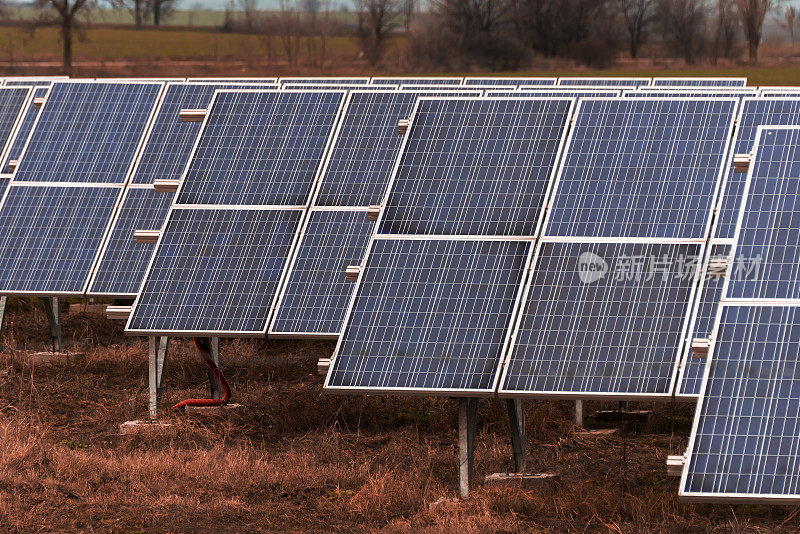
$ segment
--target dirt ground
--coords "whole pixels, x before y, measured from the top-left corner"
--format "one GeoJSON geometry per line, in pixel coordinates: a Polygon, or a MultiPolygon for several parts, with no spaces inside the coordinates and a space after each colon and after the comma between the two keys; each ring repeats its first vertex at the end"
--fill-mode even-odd
{"type": "MultiPolygon", "coordinates": [[[[513,532],[800,532],[800,509],[791,507],[694,505],[677,502],[677,480],[666,476],[664,459],[685,449],[693,406],[685,404],[631,404],[631,408],[653,410],[647,421],[615,423],[616,435],[583,439],[574,433],[571,402],[526,402],[528,470],[557,475],[548,481],[486,483],[485,476],[511,467],[510,442],[502,403],[482,401],[476,447],[476,488],[469,499],[457,501],[457,404],[448,399],[324,395],[315,368],[317,359],[333,350],[331,342],[225,341],[222,348],[225,372],[241,410],[214,417],[173,413],[168,407],[181,399],[207,395],[206,371],[189,340],[171,341],[163,408],[169,427],[122,436],[118,424],[147,416],[147,349],[144,340],[124,337],[120,326],[96,315],[76,314],[65,318],[65,345],[79,354],[47,363],[32,363],[26,352],[47,346],[46,318],[30,301],[17,301],[7,315],[0,366],[0,532],[245,532],[268,531],[513,532]]],[[[588,414],[612,404],[587,403],[588,414]]]]}

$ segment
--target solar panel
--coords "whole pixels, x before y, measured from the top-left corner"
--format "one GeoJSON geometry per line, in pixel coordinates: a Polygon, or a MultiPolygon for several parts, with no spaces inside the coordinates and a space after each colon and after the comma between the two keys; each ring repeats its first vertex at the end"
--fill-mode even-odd
{"type": "Polygon", "coordinates": [[[45,98],[49,91],[49,87],[38,87],[33,90],[33,98],[29,100],[12,140],[8,151],[0,169],[0,173],[10,172],[9,162],[13,159],[18,161],[30,136],[34,124],[39,111],[34,102],[34,99],[45,98]]]}
{"type": "Polygon", "coordinates": [[[10,87],[20,86],[33,87],[50,87],[54,81],[50,80],[6,80],[3,86],[10,87]]]}
{"type": "Polygon", "coordinates": [[[31,87],[0,87],[0,153],[5,154],[10,147],[14,132],[25,113],[25,104],[28,102],[31,91],[31,87]]]}
{"type": "Polygon", "coordinates": [[[800,277],[797,266],[800,262],[800,160],[800,128],[762,128],[757,137],[757,154],[744,191],[744,197],[736,239],[736,254],[746,258],[759,258],[758,269],[746,277],[731,277],[728,281],[725,294],[727,299],[789,299],[800,300],[800,277]]]}
{"type": "Polygon", "coordinates": [[[83,293],[122,188],[114,186],[79,187],[63,186],[33,186],[14,184],[9,187],[0,210],[0,294],[15,294],[79,295],[83,293]]]}
{"type": "Polygon", "coordinates": [[[571,77],[559,78],[557,86],[587,86],[598,87],[611,86],[630,87],[649,86],[651,81],[650,78],[638,78],[634,77],[628,78],[587,77],[589,78],[571,77]]]}
{"type": "Polygon", "coordinates": [[[687,90],[663,91],[635,90],[631,90],[625,91],[625,97],[640,97],[650,98],[654,97],[658,98],[671,97],[711,98],[718,97],[733,97],[737,98],[756,97],[756,90],[752,90],[732,91],[709,91],[687,90]]]}
{"type": "Polygon", "coordinates": [[[216,94],[183,179],[177,202],[182,204],[253,205],[306,205],[310,199],[310,194],[320,168],[346,94],[342,91],[291,92],[283,91],[221,91],[216,94]]]}
{"type": "Polygon", "coordinates": [[[747,77],[729,77],[707,78],[687,77],[683,78],[677,77],[654,77],[652,81],[652,86],[685,87],[745,87],[747,84],[747,77]]]}
{"type": "Polygon", "coordinates": [[[52,87],[46,103],[38,115],[33,131],[21,157],[15,176],[16,181],[99,183],[123,183],[127,177],[161,92],[162,83],[129,83],[57,82],[52,87]]]}
{"type": "Polygon", "coordinates": [[[424,98],[419,100],[390,185],[390,191],[379,224],[379,234],[393,234],[535,236],[539,227],[543,204],[564,138],[574,102],[570,99],[473,99],[452,98],[424,98]]]}
{"type": "Polygon", "coordinates": [[[494,90],[485,92],[487,97],[514,98],[546,98],[551,97],[574,98],[582,98],[595,97],[608,98],[620,96],[620,91],[616,90],[602,90],[580,89],[571,90],[567,89],[533,90],[520,89],[515,91],[500,91],[494,90]]]}
{"type": "Polygon", "coordinates": [[[361,264],[376,223],[369,220],[366,210],[326,210],[311,210],[301,235],[299,245],[288,271],[287,280],[281,294],[269,333],[271,337],[323,337],[335,339],[341,331],[354,284],[345,280],[345,271],[348,266],[361,264]]]}
{"type": "Polygon", "coordinates": [[[135,243],[133,234],[135,230],[160,230],[166,218],[174,195],[155,191],[151,188],[131,187],[126,190],[121,205],[116,214],[108,238],[102,251],[87,293],[94,296],[135,296],[140,286],[155,245],[146,243],[135,243]]]}
{"type": "Polygon", "coordinates": [[[330,151],[320,178],[320,184],[314,200],[316,206],[367,206],[380,204],[385,197],[392,171],[403,140],[398,131],[398,120],[410,118],[416,101],[420,96],[432,96],[449,94],[442,91],[410,92],[385,91],[381,92],[355,92],[350,95],[331,145],[330,151]]]}
{"type": "Polygon", "coordinates": [[[624,238],[705,239],[711,219],[712,211],[735,117],[736,99],[622,99],[584,99],[580,100],[557,179],[545,230],[547,236],[624,238]]]}
{"type": "Polygon", "coordinates": [[[423,85],[462,85],[463,77],[373,77],[371,83],[374,84],[385,84],[402,85],[406,84],[423,85]]]}
{"type": "Polygon", "coordinates": [[[266,333],[280,281],[296,238],[303,210],[267,209],[193,208],[174,206],[171,210],[127,325],[125,332],[142,335],[171,335],[258,336],[266,333]]]}
{"type": "Polygon", "coordinates": [[[473,77],[466,77],[464,80],[464,85],[499,85],[528,86],[556,86],[557,78],[521,78],[473,77]]]}
{"type": "MultiPolygon", "coordinates": [[[[482,90],[486,89],[486,86],[441,85],[402,84],[398,89],[402,91],[441,91],[460,92],[465,95],[477,92],[481,94],[477,96],[483,96],[482,90]]],[[[488,89],[498,89],[503,87],[497,86],[489,86],[488,89]]],[[[509,88],[502,88],[507,90],[509,88]]]]}
{"type": "Polygon", "coordinates": [[[490,241],[435,239],[373,239],[346,322],[346,326],[337,346],[325,385],[326,390],[377,392],[423,392],[427,394],[479,394],[494,392],[501,357],[508,342],[508,327],[519,299],[520,288],[532,245],[524,241],[490,241]]]}
{"type": "Polygon", "coordinates": [[[368,77],[343,77],[339,78],[333,77],[283,77],[278,80],[282,85],[291,83],[312,84],[329,84],[338,85],[369,84],[371,79],[368,77]]]}
{"type": "Polygon", "coordinates": [[[709,276],[707,269],[708,260],[714,258],[721,260],[726,260],[731,256],[732,245],[713,245],[708,248],[709,254],[703,269],[703,274],[698,291],[699,296],[695,301],[694,309],[689,328],[680,371],[676,396],[682,398],[695,397],[699,394],[707,359],[693,357],[690,341],[695,338],[710,339],[718,311],[719,303],[722,296],[724,278],[717,278],[709,276]]]}
{"type": "MultiPolygon", "coordinates": [[[[748,153],[753,149],[758,125],[800,125],[800,94],[795,98],[777,98],[773,99],[757,98],[743,99],[737,125],[732,154],[738,154],[748,153]]],[[[733,238],[745,181],[746,173],[734,173],[732,164],[727,171],[727,177],[724,183],[719,205],[718,220],[715,226],[713,237],[717,240],[729,240],[733,238]]]]}
{"type": "Polygon", "coordinates": [[[796,97],[800,96],[800,91],[759,91],[760,94],[758,96],[770,98],[783,97],[796,97]]]}
{"type": "MultiPolygon", "coordinates": [[[[357,90],[361,91],[370,90],[376,91],[387,90],[398,90],[398,85],[382,84],[377,85],[363,84],[332,84],[325,86],[325,89],[349,91],[353,91],[357,90]]],[[[289,90],[320,90],[320,84],[298,83],[286,83],[288,84],[283,84],[282,89],[289,90]]]]}
{"type": "Polygon", "coordinates": [[[639,242],[605,243],[588,241],[584,242],[541,242],[532,275],[529,281],[500,389],[500,395],[565,396],[583,398],[589,396],[639,398],[671,395],[677,361],[683,342],[697,275],[697,266],[691,262],[700,255],[702,244],[672,244],[639,242]]]}
{"type": "Polygon", "coordinates": [[[224,77],[220,78],[209,78],[197,77],[195,78],[187,78],[186,82],[222,83],[221,84],[239,83],[252,84],[263,84],[270,85],[278,83],[278,79],[274,77],[234,77],[228,78],[224,77]]]}
{"type": "Polygon", "coordinates": [[[697,409],[688,449],[688,461],[681,480],[679,494],[682,500],[735,502],[796,503],[800,497],[800,369],[797,356],[800,351],[800,308],[765,305],[744,306],[723,305],[713,346],[708,373],[697,409]]]}
{"type": "Polygon", "coordinates": [[[760,86],[758,89],[758,96],[779,97],[783,97],[800,96],[800,87],[796,86],[760,86]]]}
{"type": "Polygon", "coordinates": [[[156,110],[152,125],[148,131],[139,157],[133,170],[131,184],[152,184],[155,179],[179,179],[185,169],[194,144],[201,129],[201,123],[193,122],[180,122],[179,115],[181,109],[204,109],[209,106],[217,89],[245,89],[260,88],[256,85],[218,84],[199,83],[174,83],[167,86],[156,110]]]}

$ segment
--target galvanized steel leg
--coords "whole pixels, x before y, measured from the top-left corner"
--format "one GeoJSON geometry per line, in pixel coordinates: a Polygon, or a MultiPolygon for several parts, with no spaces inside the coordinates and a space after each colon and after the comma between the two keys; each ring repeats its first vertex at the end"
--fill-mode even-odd
{"type": "Polygon", "coordinates": [[[153,420],[157,419],[159,415],[159,407],[163,385],[164,369],[167,355],[169,338],[164,336],[159,337],[151,336],[149,338],[149,418],[153,420]]]}
{"type": "Polygon", "coordinates": [[[474,445],[477,422],[478,398],[459,398],[459,493],[462,498],[468,497],[473,477],[474,455],[474,445]]]}
{"type": "MultiPolygon", "coordinates": [[[[205,337],[196,339],[197,345],[201,355],[206,360],[211,360],[219,369],[220,365],[220,337],[205,337]]],[[[216,399],[222,398],[222,387],[214,373],[209,369],[207,372],[209,383],[211,398],[216,399]]]]}
{"type": "Polygon", "coordinates": [[[4,324],[5,315],[8,296],[0,296],[0,336],[2,335],[4,324]]]}
{"type": "Polygon", "coordinates": [[[48,318],[50,333],[52,342],[53,353],[60,353],[62,349],[61,329],[59,307],[59,301],[57,297],[42,297],[45,312],[48,318]]]}
{"type": "Polygon", "coordinates": [[[507,399],[506,404],[508,415],[514,461],[514,470],[516,474],[525,474],[526,455],[525,442],[524,406],[522,399],[507,399]]]}
{"type": "Polygon", "coordinates": [[[584,427],[584,400],[575,400],[575,426],[582,428],[584,427]]]}

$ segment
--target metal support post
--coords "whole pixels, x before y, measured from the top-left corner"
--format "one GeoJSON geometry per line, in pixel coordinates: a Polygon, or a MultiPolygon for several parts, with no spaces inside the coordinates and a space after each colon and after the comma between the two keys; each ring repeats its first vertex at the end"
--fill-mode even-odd
{"type": "Polygon", "coordinates": [[[48,318],[50,334],[52,341],[52,349],[54,353],[60,353],[62,349],[62,344],[61,329],[59,307],[59,299],[56,297],[42,297],[45,312],[48,318]]]}
{"type": "Polygon", "coordinates": [[[459,398],[459,491],[462,498],[468,497],[473,477],[474,455],[474,445],[477,422],[478,398],[459,398]]]}
{"type": "MultiPolygon", "coordinates": [[[[196,338],[196,343],[201,356],[206,360],[212,361],[218,369],[220,366],[220,337],[204,337],[202,338],[196,338]]],[[[211,398],[216,399],[222,398],[222,387],[214,373],[209,369],[207,372],[209,383],[211,398]]]]}
{"type": "Polygon", "coordinates": [[[525,439],[524,406],[522,399],[507,399],[506,404],[508,415],[514,461],[514,472],[517,474],[525,474],[525,469],[526,458],[525,439]]]}
{"type": "Polygon", "coordinates": [[[584,400],[575,400],[575,426],[582,428],[584,427],[584,400]]]}
{"type": "Polygon", "coordinates": [[[164,336],[159,337],[151,336],[149,338],[149,416],[151,420],[156,420],[159,415],[159,407],[163,385],[164,369],[167,355],[169,338],[164,336]]]}

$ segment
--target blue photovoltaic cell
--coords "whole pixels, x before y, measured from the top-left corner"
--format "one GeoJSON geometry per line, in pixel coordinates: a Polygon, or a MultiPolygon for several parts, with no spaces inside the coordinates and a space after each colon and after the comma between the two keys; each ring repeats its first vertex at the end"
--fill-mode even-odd
{"type": "Polygon", "coordinates": [[[682,87],[745,87],[747,82],[747,78],[653,78],[652,86],[682,87]]]}
{"type": "Polygon", "coordinates": [[[386,196],[386,191],[403,139],[398,133],[398,120],[410,118],[416,101],[421,96],[434,96],[446,94],[439,92],[392,92],[358,93],[351,94],[331,148],[315,201],[316,206],[367,206],[380,204],[386,196]]]}
{"type": "Polygon", "coordinates": [[[260,85],[262,89],[277,89],[278,87],[277,78],[187,78],[188,83],[196,82],[222,84],[256,84],[260,85]]]}
{"type": "Polygon", "coordinates": [[[730,501],[758,498],[762,502],[796,500],[800,498],[800,363],[800,308],[771,306],[734,306],[724,305],[714,344],[709,373],[690,442],[688,464],[681,483],[680,495],[684,498],[700,500],[713,498],[730,501]]]}
{"type": "Polygon", "coordinates": [[[29,95],[30,89],[26,87],[0,87],[0,152],[8,145],[18,119],[23,113],[23,107],[29,95]]]}
{"type": "Polygon", "coordinates": [[[174,195],[155,191],[150,188],[128,188],[115,218],[106,245],[99,262],[88,292],[92,294],[127,295],[135,295],[138,291],[154,249],[154,244],[134,242],[133,234],[135,230],[160,230],[165,220],[174,195]]]}
{"type": "Polygon", "coordinates": [[[492,391],[531,246],[531,242],[394,239],[374,239],[348,320],[337,348],[326,385],[326,389],[403,390],[424,391],[428,393],[462,390],[492,391]]]}
{"type": "Polygon", "coordinates": [[[633,87],[647,86],[650,85],[650,78],[560,78],[557,85],[560,86],[591,86],[595,87],[610,86],[633,87]]]}
{"type": "MultiPolygon", "coordinates": [[[[713,278],[705,274],[701,291],[697,300],[694,323],[687,336],[687,340],[710,337],[716,320],[724,282],[724,278],[713,278]]],[[[706,362],[707,359],[692,357],[691,343],[687,342],[684,352],[683,361],[684,366],[678,387],[677,396],[695,396],[699,394],[706,362]]],[[[726,259],[730,256],[732,246],[728,245],[713,245],[710,249],[711,257],[726,259]]]]}
{"type": "Polygon", "coordinates": [[[753,165],[749,188],[746,194],[736,248],[736,255],[757,263],[757,269],[743,277],[730,277],[726,298],[800,299],[800,184],[800,128],[772,129],[763,129],[753,165]]]}
{"type": "Polygon", "coordinates": [[[462,78],[445,77],[439,78],[424,78],[402,77],[373,77],[371,83],[375,84],[412,85],[462,85],[462,78]]]}
{"type": "Polygon", "coordinates": [[[523,305],[500,392],[508,394],[598,394],[634,396],[641,395],[671,395],[672,382],[680,355],[685,325],[690,312],[692,293],[697,274],[698,244],[593,243],[564,243],[542,242],[523,305]]]}
{"type": "Polygon", "coordinates": [[[280,78],[279,82],[282,84],[322,84],[343,85],[366,84],[370,84],[370,80],[367,76],[362,78],[280,78]]]}
{"type": "Polygon", "coordinates": [[[702,238],[706,236],[721,173],[727,156],[727,147],[734,120],[736,101],[732,99],[585,99],[580,101],[562,162],[545,231],[548,236],[667,238],[702,238]]]}
{"type": "Polygon", "coordinates": [[[345,92],[329,91],[311,92],[218,92],[185,175],[176,201],[181,204],[256,205],[305,205],[308,200],[345,96],[345,92]]]}
{"type": "Polygon", "coordinates": [[[555,86],[557,79],[555,78],[492,78],[470,77],[464,79],[464,85],[510,85],[523,87],[526,86],[555,86]]]}
{"type": "Polygon", "coordinates": [[[571,99],[451,99],[420,99],[381,219],[379,234],[393,234],[533,236],[538,228],[543,204],[572,106],[571,99]]]}
{"type": "Polygon", "coordinates": [[[49,87],[55,82],[52,80],[6,80],[4,86],[17,86],[40,87],[49,87]]]}
{"type": "Polygon", "coordinates": [[[573,98],[599,97],[606,98],[620,96],[620,90],[596,90],[578,89],[572,92],[568,89],[540,90],[523,90],[511,91],[489,90],[485,93],[487,97],[516,98],[548,98],[552,97],[573,98]]]}
{"type": "Polygon", "coordinates": [[[367,211],[311,211],[310,219],[302,237],[271,327],[271,333],[312,334],[325,334],[338,335],[343,326],[343,322],[355,284],[345,280],[345,271],[348,266],[361,264],[365,255],[368,242],[374,230],[376,222],[368,220],[367,211]]]}
{"type": "Polygon", "coordinates": [[[733,92],[721,91],[697,91],[693,90],[681,91],[658,91],[636,90],[626,92],[625,97],[664,98],[668,97],[689,98],[704,98],[727,97],[732,97],[741,99],[748,97],[756,97],[757,90],[747,91],[737,91],[733,92]]]}
{"type": "MultiPolygon", "coordinates": [[[[345,84],[339,84],[335,85],[325,85],[324,90],[363,91],[397,90],[399,86],[384,84],[377,85],[361,84],[353,84],[349,85],[345,84]]],[[[287,90],[319,90],[321,89],[319,84],[284,84],[282,89],[287,90]]]]}
{"type": "MultiPolygon", "coordinates": [[[[742,154],[751,152],[755,142],[758,125],[800,125],[800,92],[796,98],[775,99],[755,98],[743,100],[732,152],[734,154],[742,154]]],[[[722,194],[714,238],[722,239],[734,237],[735,230],[747,173],[734,173],[732,164],[727,171],[727,178],[722,194]]]]}
{"type": "Polygon", "coordinates": [[[179,116],[181,109],[203,109],[209,106],[216,90],[221,89],[260,89],[259,85],[243,85],[192,83],[168,84],[157,110],[137,164],[133,172],[132,183],[139,184],[151,184],[156,179],[179,179],[185,169],[198,134],[202,127],[200,122],[181,122],[179,116]]]}
{"type": "MultiPolygon", "coordinates": [[[[18,129],[14,137],[6,157],[0,168],[0,174],[10,172],[9,161],[14,160],[18,161],[29,138],[39,111],[35,106],[33,100],[30,100],[28,106],[23,115],[18,129]]],[[[49,91],[49,87],[38,87],[34,89],[34,98],[44,98],[49,91]]]]}
{"type": "Polygon", "coordinates": [[[0,210],[0,293],[16,292],[29,293],[35,292],[79,294],[83,292],[118,198],[122,191],[120,187],[42,187],[17,185],[10,188],[0,210]]]}
{"type": "Polygon", "coordinates": [[[15,181],[73,182],[90,183],[124,183],[157,102],[162,87],[161,83],[103,83],[59,82],[52,86],[45,105],[40,111],[37,122],[15,174],[15,181]]]}
{"type": "Polygon", "coordinates": [[[286,265],[302,214],[301,210],[217,209],[174,208],[171,212],[125,331],[139,333],[200,334],[262,335],[266,333],[268,321],[282,274],[286,265]]]}

